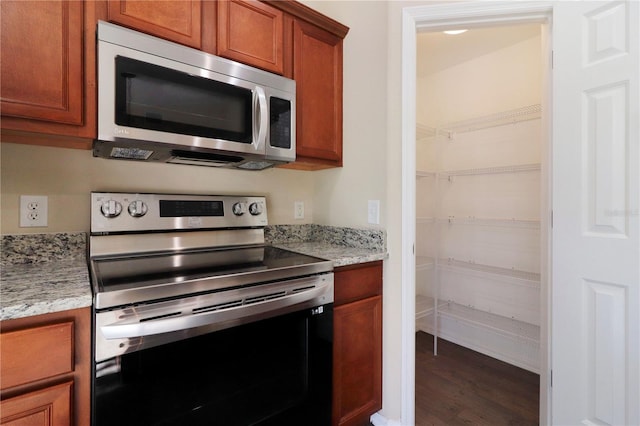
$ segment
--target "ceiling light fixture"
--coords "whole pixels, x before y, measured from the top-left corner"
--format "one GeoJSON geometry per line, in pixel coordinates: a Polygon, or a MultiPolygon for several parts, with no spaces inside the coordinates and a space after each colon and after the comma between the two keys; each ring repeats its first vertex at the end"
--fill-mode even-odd
{"type": "Polygon", "coordinates": [[[461,29],[459,30],[451,30],[443,31],[445,34],[454,35],[460,34],[465,32],[469,30],[465,29],[461,29]]]}

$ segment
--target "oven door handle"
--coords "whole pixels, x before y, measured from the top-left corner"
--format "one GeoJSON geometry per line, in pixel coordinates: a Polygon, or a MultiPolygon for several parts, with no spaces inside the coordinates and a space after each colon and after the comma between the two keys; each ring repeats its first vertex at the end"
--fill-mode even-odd
{"type": "Polygon", "coordinates": [[[199,327],[220,324],[220,328],[227,328],[221,324],[229,324],[238,325],[256,320],[263,319],[290,312],[307,308],[311,308],[333,302],[333,280],[328,283],[323,283],[311,289],[264,301],[208,312],[184,314],[180,312],[169,314],[161,319],[142,321],[138,319],[131,322],[100,326],[100,330],[104,338],[109,339],[135,338],[181,331],[199,327]]]}

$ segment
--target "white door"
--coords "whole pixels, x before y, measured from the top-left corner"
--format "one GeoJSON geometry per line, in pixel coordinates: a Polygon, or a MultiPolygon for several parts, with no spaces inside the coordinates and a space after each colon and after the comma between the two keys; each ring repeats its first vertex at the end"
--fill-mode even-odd
{"type": "Polygon", "coordinates": [[[639,49],[640,1],[554,2],[553,24],[553,225],[552,318],[552,422],[558,425],[640,425],[640,256],[639,197],[640,189],[639,162],[640,83],[639,49]]]}

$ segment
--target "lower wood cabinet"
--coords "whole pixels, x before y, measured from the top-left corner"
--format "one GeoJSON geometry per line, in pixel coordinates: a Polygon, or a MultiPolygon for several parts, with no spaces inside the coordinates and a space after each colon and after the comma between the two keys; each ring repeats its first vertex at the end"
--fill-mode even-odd
{"type": "Polygon", "coordinates": [[[73,382],[69,381],[57,385],[53,385],[42,389],[30,392],[5,400],[0,403],[0,407],[2,412],[2,425],[20,426],[20,425],[43,426],[48,425],[52,426],[63,425],[74,425],[71,410],[72,404],[73,382]]]}
{"type": "Polygon", "coordinates": [[[382,261],[368,263],[335,269],[334,326],[333,407],[332,424],[353,426],[368,425],[370,416],[382,408],[382,261]]]}
{"type": "Polygon", "coordinates": [[[91,311],[88,307],[72,310],[5,321],[1,322],[0,345],[0,425],[52,425],[90,425],[91,311]]]}

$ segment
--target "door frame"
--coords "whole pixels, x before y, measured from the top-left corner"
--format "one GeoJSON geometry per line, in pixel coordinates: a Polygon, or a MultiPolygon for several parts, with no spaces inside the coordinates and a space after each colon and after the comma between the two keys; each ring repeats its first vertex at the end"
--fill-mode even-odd
{"type": "Polygon", "coordinates": [[[550,315],[551,239],[549,220],[551,209],[551,154],[552,144],[551,134],[552,102],[551,61],[553,1],[505,1],[495,2],[473,1],[460,3],[414,6],[403,8],[402,15],[402,248],[401,259],[402,281],[402,320],[401,425],[415,425],[415,279],[416,189],[415,181],[416,169],[415,157],[416,143],[416,36],[418,32],[458,28],[539,23],[543,25],[543,55],[542,60],[544,69],[542,102],[543,120],[543,132],[547,138],[542,150],[541,196],[541,287],[540,386],[540,424],[551,424],[551,354],[550,335],[551,319],[550,315]]]}

